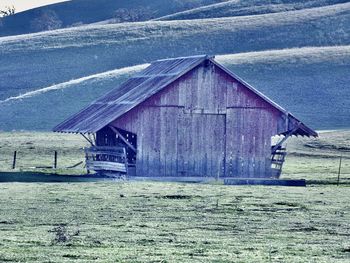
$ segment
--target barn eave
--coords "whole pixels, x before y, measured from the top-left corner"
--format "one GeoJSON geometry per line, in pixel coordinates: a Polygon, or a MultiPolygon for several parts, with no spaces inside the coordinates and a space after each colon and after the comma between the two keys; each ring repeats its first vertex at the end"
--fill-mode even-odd
{"type": "Polygon", "coordinates": [[[318,137],[318,133],[306,125],[302,122],[297,119],[293,114],[289,113],[288,112],[288,117],[289,129],[286,131],[281,133],[280,135],[284,135],[285,137],[292,129],[293,131],[291,135],[293,136],[297,136],[316,137],[314,138],[318,137]]]}

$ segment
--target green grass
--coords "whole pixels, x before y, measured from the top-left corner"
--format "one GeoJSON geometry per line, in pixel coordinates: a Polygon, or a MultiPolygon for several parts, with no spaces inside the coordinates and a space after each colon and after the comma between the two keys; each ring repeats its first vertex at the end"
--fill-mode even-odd
{"type": "Polygon", "coordinates": [[[168,183],[132,183],[49,184],[0,184],[0,262],[175,262],[349,262],[350,257],[349,226],[350,217],[349,213],[350,205],[349,187],[322,186],[302,188],[264,187],[245,187],[168,183]],[[55,241],[57,233],[54,229],[65,224],[61,232],[68,240],[60,242],[55,241]]]}
{"type": "Polygon", "coordinates": [[[228,1],[221,3],[216,3],[211,5],[205,6],[200,7],[189,10],[168,15],[155,19],[156,20],[184,20],[197,19],[210,18],[227,17],[240,16],[257,15],[261,14],[283,12],[311,8],[319,7],[341,3],[346,2],[343,0],[319,0],[315,1],[295,0],[283,0],[278,1],[262,0],[258,1],[254,0],[247,0],[243,1],[228,1]]]}
{"type": "Polygon", "coordinates": [[[86,140],[82,136],[77,135],[50,133],[16,132],[14,133],[8,132],[5,133],[0,133],[0,171],[13,171],[12,166],[14,151],[17,151],[17,159],[15,172],[26,171],[30,171],[53,172],[52,170],[42,169],[34,169],[34,167],[40,167],[53,166],[54,162],[54,152],[57,151],[58,155],[58,168],[57,173],[79,174],[86,173],[82,164],[75,169],[64,169],[74,165],[84,160],[84,148],[89,146],[86,140]]]}
{"type": "MultiPolygon", "coordinates": [[[[84,160],[84,148],[89,146],[88,142],[80,135],[39,132],[4,132],[0,134],[0,172],[17,172],[36,171],[63,174],[82,174],[86,173],[82,164],[74,169],[66,169],[84,160]],[[58,152],[58,170],[46,169],[33,169],[36,167],[53,166],[55,150],[58,152]],[[12,170],[13,151],[17,151],[17,160],[16,169],[12,170]]],[[[350,130],[340,131],[320,132],[320,137],[315,139],[311,138],[299,138],[293,137],[287,141],[287,149],[288,153],[283,171],[282,178],[287,179],[305,179],[315,181],[324,181],[332,183],[336,182],[338,176],[339,162],[340,156],[343,156],[341,172],[341,180],[345,183],[350,183],[350,130]]]]}
{"type": "MultiPolygon", "coordinates": [[[[323,180],[326,184],[313,184],[305,188],[251,186],[225,186],[217,184],[193,184],[140,182],[76,183],[47,184],[43,183],[12,183],[0,184],[0,262],[192,262],[349,262],[350,258],[350,204],[349,186],[350,172],[349,159],[350,131],[321,132],[319,140],[294,138],[288,142],[289,150],[283,178],[306,178],[310,180],[323,180]],[[344,156],[342,178],[343,184],[338,187],[330,184],[335,183],[340,152],[344,156]]],[[[0,133],[0,171],[9,170],[12,151],[17,148],[21,170],[28,166],[52,164],[53,150],[59,151],[59,166],[65,167],[81,160],[84,156],[81,149],[87,145],[81,136],[49,133],[27,133],[0,133]]],[[[72,172],[62,168],[61,172],[72,172]]]]}
{"type": "Polygon", "coordinates": [[[319,132],[319,138],[293,138],[287,141],[287,149],[288,153],[282,176],[284,178],[303,178],[309,180],[331,181],[335,182],[337,180],[340,160],[340,156],[342,156],[341,177],[342,181],[345,182],[350,183],[350,131],[346,130],[341,130],[337,131],[319,132]]]}

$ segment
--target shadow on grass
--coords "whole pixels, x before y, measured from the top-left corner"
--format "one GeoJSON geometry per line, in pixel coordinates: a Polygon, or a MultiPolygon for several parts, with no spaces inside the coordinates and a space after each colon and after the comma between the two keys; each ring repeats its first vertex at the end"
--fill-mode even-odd
{"type": "MultiPolygon", "coordinates": [[[[111,177],[105,177],[94,174],[92,175],[75,175],[53,174],[42,172],[0,172],[0,183],[16,183],[14,182],[22,183],[70,183],[89,182],[112,181],[120,181],[120,179],[111,177]]],[[[307,186],[318,185],[337,185],[337,181],[333,180],[307,180],[306,183],[307,186]]],[[[339,185],[350,186],[350,180],[340,180],[339,185]]],[[[177,196],[167,196],[163,198],[172,199],[184,199],[187,197],[177,196]]],[[[156,180],[164,182],[168,180],[164,179],[162,180],[156,180]]],[[[147,178],[151,181],[154,178],[147,178]]],[[[135,180],[135,178],[132,179],[135,180]]]]}
{"type": "Polygon", "coordinates": [[[337,180],[307,180],[307,186],[318,185],[337,185],[350,186],[350,181],[347,177],[346,179],[343,179],[338,182],[337,180]]]}
{"type": "Polygon", "coordinates": [[[34,172],[0,172],[0,183],[11,183],[15,182],[26,183],[59,183],[82,182],[88,182],[109,181],[114,181],[114,178],[108,178],[99,176],[91,175],[59,175],[46,173],[34,172]]]}

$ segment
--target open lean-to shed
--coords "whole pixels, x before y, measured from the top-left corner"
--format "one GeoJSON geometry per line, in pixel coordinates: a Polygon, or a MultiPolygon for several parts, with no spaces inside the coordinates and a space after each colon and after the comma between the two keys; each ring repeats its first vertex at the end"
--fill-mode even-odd
{"type": "Polygon", "coordinates": [[[91,144],[91,148],[86,150],[87,165],[88,169],[107,173],[120,172],[143,177],[210,177],[267,178],[280,176],[285,154],[285,150],[282,145],[287,138],[294,135],[309,136],[317,136],[316,132],[308,127],[291,114],[262,94],[224,67],[215,61],[213,56],[198,56],[159,60],[154,63],[87,107],[54,128],[54,132],[81,133],[91,144]],[[271,138],[276,135],[283,135],[279,143],[271,146],[271,138]]]}

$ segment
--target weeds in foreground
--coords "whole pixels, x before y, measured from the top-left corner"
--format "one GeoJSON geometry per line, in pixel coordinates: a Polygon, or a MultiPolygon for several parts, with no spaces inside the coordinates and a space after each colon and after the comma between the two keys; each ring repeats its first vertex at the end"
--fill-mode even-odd
{"type": "Polygon", "coordinates": [[[52,241],[52,245],[61,244],[65,244],[69,242],[75,237],[79,236],[80,232],[79,228],[72,230],[69,229],[68,224],[61,224],[57,226],[56,226],[51,230],[49,230],[49,232],[54,233],[55,236],[53,240],[52,241]]]}

